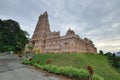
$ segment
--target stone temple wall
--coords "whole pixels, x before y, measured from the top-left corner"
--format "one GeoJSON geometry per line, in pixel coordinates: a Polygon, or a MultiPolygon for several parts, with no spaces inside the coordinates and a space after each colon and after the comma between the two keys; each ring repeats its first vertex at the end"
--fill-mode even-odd
{"type": "MultiPolygon", "coordinates": [[[[97,53],[97,48],[96,48],[91,40],[87,38],[82,39],[82,37],[81,39],[78,35],[77,36],[73,30],[69,29],[64,36],[60,36],[60,32],[51,32],[49,23],[48,16],[47,12],[46,12],[42,15],[40,15],[38,21],[33,35],[28,45],[32,45],[33,47],[32,51],[36,53],[38,52],[41,53],[39,52],[44,53],[74,53],[72,52],[78,53],[82,52],[97,53]]],[[[28,49],[27,45],[25,51],[28,52],[31,50],[29,49],[28,49]]]]}

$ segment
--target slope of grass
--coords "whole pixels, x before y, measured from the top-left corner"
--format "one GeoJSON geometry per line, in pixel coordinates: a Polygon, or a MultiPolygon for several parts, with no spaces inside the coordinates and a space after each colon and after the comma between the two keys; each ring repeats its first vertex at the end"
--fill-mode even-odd
{"type": "Polygon", "coordinates": [[[120,80],[120,71],[119,71],[120,69],[116,69],[111,66],[108,62],[106,57],[101,55],[93,54],[85,54],[79,53],[81,54],[41,54],[35,55],[32,61],[33,63],[37,61],[37,60],[41,60],[40,61],[41,66],[42,64],[46,64],[46,60],[51,60],[52,62],[50,63],[55,65],[62,66],[72,66],[77,68],[81,68],[81,67],[85,69],[87,65],[91,65],[93,68],[95,73],[99,74],[101,76],[106,80],[120,80]]]}

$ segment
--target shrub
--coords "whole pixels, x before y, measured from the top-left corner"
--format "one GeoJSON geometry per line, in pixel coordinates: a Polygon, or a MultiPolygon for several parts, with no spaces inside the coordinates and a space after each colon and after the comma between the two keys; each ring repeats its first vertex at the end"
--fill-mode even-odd
{"type": "Polygon", "coordinates": [[[77,77],[84,80],[84,79],[87,80],[89,77],[89,72],[88,71],[83,69],[79,69],[67,66],[63,67],[59,67],[55,65],[41,65],[41,69],[48,70],[46,71],[52,72],[58,74],[63,74],[70,77],[77,77]]]}
{"type": "Polygon", "coordinates": [[[22,62],[24,63],[22,64],[30,64],[30,61],[26,59],[25,58],[22,62]]]}
{"type": "Polygon", "coordinates": [[[61,73],[60,72],[60,67],[59,69],[56,65],[52,65],[52,67],[51,65],[49,71],[52,72],[56,73],[57,74],[61,73]]]}
{"type": "Polygon", "coordinates": [[[27,59],[29,60],[30,61],[34,58],[31,57],[27,59]]]}
{"type": "Polygon", "coordinates": [[[92,80],[105,80],[103,78],[96,74],[95,76],[94,74],[92,80]]]}
{"type": "Polygon", "coordinates": [[[20,52],[18,55],[19,58],[22,58],[22,54],[20,52]]]}
{"type": "Polygon", "coordinates": [[[46,64],[50,64],[51,62],[51,60],[46,60],[46,64]]]}
{"type": "Polygon", "coordinates": [[[42,68],[40,67],[42,66],[36,63],[33,65],[38,68],[42,68]]]}
{"type": "Polygon", "coordinates": [[[36,63],[39,64],[40,62],[40,60],[37,60],[36,63]]]}
{"type": "Polygon", "coordinates": [[[89,72],[88,71],[81,68],[81,69],[78,70],[78,75],[79,73],[78,77],[81,79],[83,79],[88,80],[90,75],[89,76],[89,72]]]}
{"type": "Polygon", "coordinates": [[[93,76],[94,73],[93,68],[89,65],[88,64],[87,69],[90,75],[89,78],[91,80],[93,76]]]}
{"type": "Polygon", "coordinates": [[[68,77],[73,77],[75,75],[73,74],[74,70],[73,67],[71,67],[65,66],[63,69],[62,73],[65,75],[70,76],[68,77]]]}
{"type": "Polygon", "coordinates": [[[88,64],[87,69],[89,72],[90,76],[92,76],[94,72],[92,67],[89,65],[88,64]]]}

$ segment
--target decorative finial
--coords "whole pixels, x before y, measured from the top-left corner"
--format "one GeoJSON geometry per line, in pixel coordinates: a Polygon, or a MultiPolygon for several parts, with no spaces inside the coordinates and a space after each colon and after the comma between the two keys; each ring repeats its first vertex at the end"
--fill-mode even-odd
{"type": "Polygon", "coordinates": [[[72,30],[70,28],[69,26],[69,30],[72,30]]]}
{"type": "Polygon", "coordinates": [[[48,15],[47,11],[45,11],[43,15],[48,15]]]}

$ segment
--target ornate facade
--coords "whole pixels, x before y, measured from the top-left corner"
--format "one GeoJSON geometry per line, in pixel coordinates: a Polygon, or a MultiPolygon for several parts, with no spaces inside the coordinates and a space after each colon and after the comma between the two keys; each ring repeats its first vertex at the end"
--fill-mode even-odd
{"type": "MultiPolygon", "coordinates": [[[[75,33],[73,30],[69,29],[64,36],[60,36],[60,32],[51,32],[49,23],[48,16],[47,12],[46,12],[42,15],[40,15],[38,21],[33,35],[28,45],[32,45],[34,46],[33,50],[34,52],[38,50],[41,52],[46,53],[65,53],[78,52],[78,53],[82,52],[97,53],[97,50],[93,43],[90,39],[86,38],[83,39],[81,38],[77,35],[75,33]]],[[[26,46],[26,51],[29,51],[29,48],[28,50],[26,46]]]]}

